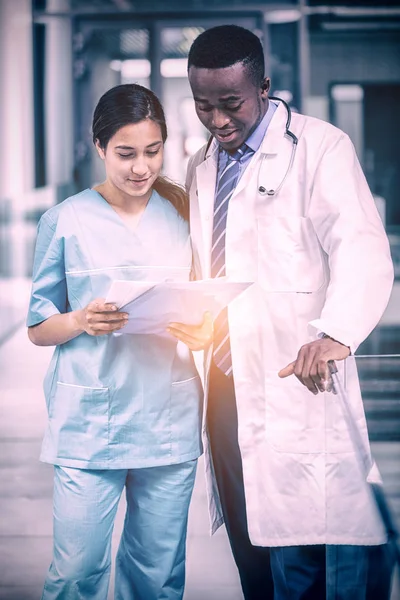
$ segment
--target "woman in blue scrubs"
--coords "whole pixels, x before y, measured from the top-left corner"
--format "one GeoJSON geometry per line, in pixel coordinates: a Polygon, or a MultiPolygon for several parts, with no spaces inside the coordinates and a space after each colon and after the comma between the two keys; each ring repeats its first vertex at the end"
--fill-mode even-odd
{"type": "MultiPolygon", "coordinates": [[[[185,549],[188,509],[194,482],[197,459],[201,453],[202,388],[190,349],[169,335],[114,335],[125,325],[127,315],[103,300],[113,280],[189,280],[192,260],[187,219],[187,199],[183,190],[160,176],[167,131],[162,107],[152,92],[136,84],[113,87],[100,99],[93,117],[93,140],[106,169],[106,181],[69,198],[47,211],[40,219],[34,264],[32,293],[27,324],[30,340],[37,345],[57,345],[44,384],[49,419],[40,459],[54,465],[54,554],[41,597],[45,600],[107,599],[109,585],[111,540],[115,516],[122,491],[126,490],[127,510],[116,562],[115,599],[120,600],[170,600],[183,597],[185,569],[185,549]]],[[[204,346],[210,340],[205,331],[204,346]]]]}

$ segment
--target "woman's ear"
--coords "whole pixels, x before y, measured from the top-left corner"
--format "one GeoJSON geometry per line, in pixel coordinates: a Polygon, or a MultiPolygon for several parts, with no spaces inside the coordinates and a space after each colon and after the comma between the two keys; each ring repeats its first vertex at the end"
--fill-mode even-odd
{"type": "Polygon", "coordinates": [[[100,158],[103,160],[105,159],[105,152],[100,145],[99,140],[96,140],[95,145],[95,146],[100,158]]]}

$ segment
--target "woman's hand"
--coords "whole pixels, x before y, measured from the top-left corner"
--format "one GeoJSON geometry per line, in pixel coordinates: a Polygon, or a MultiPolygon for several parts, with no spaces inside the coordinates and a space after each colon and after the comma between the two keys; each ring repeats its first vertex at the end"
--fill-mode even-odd
{"type": "Polygon", "coordinates": [[[203,350],[212,343],[213,337],[213,320],[210,313],[205,313],[203,323],[200,325],[187,325],[180,323],[171,323],[167,329],[168,332],[179,340],[183,342],[193,351],[203,350]]]}
{"type": "Polygon", "coordinates": [[[115,305],[108,303],[102,298],[97,298],[88,304],[85,309],[78,311],[77,318],[79,327],[88,334],[94,336],[98,336],[108,334],[122,329],[128,320],[128,314],[124,312],[120,312],[115,305]]]}

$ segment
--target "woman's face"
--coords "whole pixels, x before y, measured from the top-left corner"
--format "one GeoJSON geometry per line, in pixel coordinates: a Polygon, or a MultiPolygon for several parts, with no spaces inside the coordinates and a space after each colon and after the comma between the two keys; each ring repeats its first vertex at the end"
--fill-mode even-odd
{"type": "Polygon", "coordinates": [[[117,190],[133,198],[140,198],[147,201],[151,194],[153,185],[161,171],[163,159],[163,144],[160,126],[149,118],[138,123],[124,126],[110,139],[104,151],[97,142],[96,146],[99,154],[104,161],[108,183],[117,190]]]}

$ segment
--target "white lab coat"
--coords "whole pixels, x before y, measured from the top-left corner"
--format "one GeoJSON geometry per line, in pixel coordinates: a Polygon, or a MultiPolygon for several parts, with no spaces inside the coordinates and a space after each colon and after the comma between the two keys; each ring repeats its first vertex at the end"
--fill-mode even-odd
{"type": "MultiPolygon", "coordinates": [[[[274,196],[261,195],[257,188],[276,189],[287,171],[292,151],[292,141],[284,135],[287,112],[281,103],[274,115],[262,144],[244,173],[230,201],[226,237],[226,272],[234,279],[255,281],[254,285],[229,306],[229,321],[239,428],[239,442],[242,458],[249,534],[253,545],[274,546],[321,544],[346,544],[373,545],[386,542],[386,535],[370,492],[361,475],[341,411],[333,393],[312,395],[294,376],[281,380],[276,373],[295,358],[301,346],[316,339],[322,331],[355,350],[377,324],[388,302],[393,280],[393,271],[387,238],[351,142],[346,134],[326,122],[293,113],[291,129],[299,139],[295,160],[280,191],[274,196]]],[[[214,140],[206,156],[203,148],[192,158],[188,168],[187,186],[190,191],[191,232],[197,278],[209,278],[213,217],[213,207],[217,168],[217,146],[214,140]]],[[[361,433],[366,439],[367,430],[356,370],[354,360],[338,365],[346,384],[361,433]]],[[[204,427],[207,480],[212,531],[216,530],[223,521],[204,427]]],[[[211,355],[210,351],[205,361],[205,389],[211,355]]]]}

